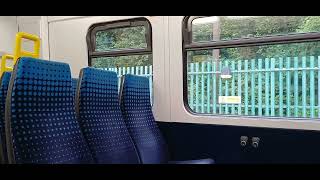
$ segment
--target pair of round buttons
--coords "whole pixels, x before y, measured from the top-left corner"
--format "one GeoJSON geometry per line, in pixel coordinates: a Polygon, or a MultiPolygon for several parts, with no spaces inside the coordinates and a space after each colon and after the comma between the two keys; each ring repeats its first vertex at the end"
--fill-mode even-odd
{"type": "MultiPolygon", "coordinates": [[[[252,140],[252,145],[254,148],[258,148],[260,139],[259,137],[253,137],[252,140]]],[[[246,136],[241,136],[240,139],[240,145],[244,147],[245,146],[246,146],[248,141],[248,137],[246,136]]]]}

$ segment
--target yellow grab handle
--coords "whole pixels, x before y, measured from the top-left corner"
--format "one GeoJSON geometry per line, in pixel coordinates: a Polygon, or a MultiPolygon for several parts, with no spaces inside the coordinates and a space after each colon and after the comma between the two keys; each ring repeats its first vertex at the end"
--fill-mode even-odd
{"type": "Polygon", "coordinates": [[[2,75],[5,71],[12,71],[13,69],[13,67],[7,67],[6,64],[6,60],[10,59],[13,60],[14,60],[14,56],[12,55],[6,54],[2,56],[1,64],[0,75],[1,77],[2,75]]]}
{"type": "Polygon", "coordinates": [[[24,56],[36,58],[39,58],[40,54],[40,39],[38,36],[31,34],[23,32],[18,32],[16,35],[16,41],[14,53],[14,64],[16,63],[17,59],[24,56]],[[26,39],[30,40],[34,42],[34,45],[33,52],[25,51],[22,48],[22,39],[26,39]]]}

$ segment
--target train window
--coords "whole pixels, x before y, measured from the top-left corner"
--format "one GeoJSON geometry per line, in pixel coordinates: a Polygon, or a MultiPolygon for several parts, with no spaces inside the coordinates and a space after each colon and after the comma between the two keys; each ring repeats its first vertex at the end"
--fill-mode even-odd
{"type": "Polygon", "coordinates": [[[184,99],[187,109],[194,113],[200,113],[216,115],[260,116],[269,117],[304,118],[320,118],[320,16],[258,16],[211,16],[209,17],[185,17],[183,30],[184,80],[184,99]]]}
{"type": "Polygon", "coordinates": [[[151,26],[148,20],[144,18],[139,18],[137,19],[133,19],[113,22],[101,23],[92,25],[89,29],[87,36],[87,40],[89,55],[89,66],[100,68],[108,68],[144,66],[148,66],[152,65],[152,59],[151,26]]]}
{"type": "MultiPolygon", "coordinates": [[[[107,70],[116,71],[120,77],[125,74],[133,74],[145,76],[149,78],[152,83],[152,45],[151,26],[148,20],[144,18],[139,18],[137,19],[132,19],[128,20],[95,24],[90,27],[87,36],[89,59],[88,65],[93,67],[107,70]]],[[[152,95],[150,95],[151,99],[152,101],[152,95]]]]}

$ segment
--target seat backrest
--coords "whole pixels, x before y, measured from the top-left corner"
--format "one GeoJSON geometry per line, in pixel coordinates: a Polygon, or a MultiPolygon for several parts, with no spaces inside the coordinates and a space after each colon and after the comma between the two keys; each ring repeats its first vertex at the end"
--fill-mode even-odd
{"type": "Polygon", "coordinates": [[[7,154],[6,145],[5,126],[5,108],[7,92],[10,79],[11,75],[11,72],[4,72],[1,77],[0,80],[0,149],[1,149],[0,153],[1,157],[0,158],[2,163],[7,163],[7,154]]]}
{"type": "Polygon", "coordinates": [[[72,88],[70,68],[68,64],[57,62],[24,57],[19,59],[15,65],[9,85],[6,106],[5,118],[8,156],[9,163],[38,163],[42,164],[65,163],[92,163],[92,157],[89,149],[80,129],[79,123],[77,122],[74,107],[74,102],[72,99],[72,88]]]}
{"type": "Polygon", "coordinates": [[[150,100],[149,79],[145,77],[134,75],[127,74],[127,75],[122,76],[120,91],[120,96],[121,108],[123,115],[126,124],[130,134],[135,144],[140,157],[142,163],[152,164],[157,163],[168,163],[168,152],[166,143],[155,121],[152,111],[150,100]]]}
{"type": "Polygon", "coordinates": [[[139,163],[139,158],[125,124],[122,116],[118,99],[118,81],[117,74],[114,72],[96,69],[88,67],[81,70],[79,78],[79,83],[76,98],[76,110],[81,127],[96,162],[106,164],[111,164],[115,163],[120,164],[126,164],[131,163],[135,164],[139,163]]]}

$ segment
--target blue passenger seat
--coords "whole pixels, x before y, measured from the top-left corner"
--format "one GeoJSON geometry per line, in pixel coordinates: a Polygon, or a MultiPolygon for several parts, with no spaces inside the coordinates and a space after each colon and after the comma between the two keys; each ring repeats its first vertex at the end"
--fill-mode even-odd
{"type": "Polygon", "coordinates": [[[7,152],[6,145],[5,126],[5,108],[7,92],[10,79],[11,75],[11,72],[4,72],[2,76],[1,75],[0,86],[0,149],[1,149],[0,153],[1,157],[0,158],[2,163],[6,164],[7,162],[7,152]]]}
{"type": "Polygon", "coordinates": [[[79,124],[76,119],[72,90],[71,74],[69,64],[24,57],[19,59],[16,64],[9,84],[5,115],[8,158],[9,163],[47,164],[64,163],[68,164],[75,163],[92,163],[93,161],[90,151],[81,131],[79,124]]]}
{"type": "Polygon", "coordinates": [[[213,164],[215,160],[209,159],[211,158],[205,159],[185,161],[169,161],[168,148],[166,143],[158,127],[153,115],[150,100],[149,79],[145,77],[134,75],[127,74],[127,75],[122,76],[120,91],[120,98],[121,108],[123,115],[126,124],[130,134],[134,142],[140,158],[141,162],[145,164],[171,163],[178,164],[213,164]]]}
{"type": "Polygon", "coordinates": [[[76,95],[76,112],[83,132],[96,163],[103,164],[139,164],[139,158],[122,116],[118,99],[118,81],[117,74],[114,72],[96,69],[88,67],[81,70],[79,77],[79,83],[76,95]]]}

